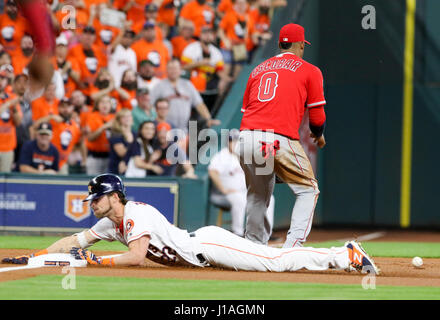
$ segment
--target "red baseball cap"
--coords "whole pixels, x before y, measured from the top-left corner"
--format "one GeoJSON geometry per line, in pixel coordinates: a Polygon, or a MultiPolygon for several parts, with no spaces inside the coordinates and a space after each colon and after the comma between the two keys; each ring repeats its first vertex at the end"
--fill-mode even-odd
{"type": "Polygon", "coordinates": [[[305,38],[304,33],[304,28],[300,25],[292,23],[291,23],[282,27],[279,34],[279,42],[286,42],[291,43],[303,41],[308,44],[310,45],[310,42],[306,41],[305,38]]]}

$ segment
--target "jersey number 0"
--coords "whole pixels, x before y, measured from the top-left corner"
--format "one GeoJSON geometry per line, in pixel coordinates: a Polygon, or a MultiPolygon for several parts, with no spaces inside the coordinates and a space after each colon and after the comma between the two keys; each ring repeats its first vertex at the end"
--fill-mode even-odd
{"type": "Polygon", "coordinates": [[[260,81],[258,97],[258,100],[262,102],[266,102],[271,100],[275,97],[277,86],[278,88],[278,73],[276,72],[267,72],[261,76],[260,81]]]}

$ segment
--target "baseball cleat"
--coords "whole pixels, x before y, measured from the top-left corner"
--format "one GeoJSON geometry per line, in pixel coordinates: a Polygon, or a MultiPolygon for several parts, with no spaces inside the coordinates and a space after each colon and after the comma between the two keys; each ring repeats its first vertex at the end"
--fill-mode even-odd
{"type": "Polygon", "coordinates": [[[349,241],[345,243],[345,247],[347,247],[349,255],[350,265],[347,271],[351,271],[356,270],[362,273],[372,273],[379,276],[380,271],[373,261],[362,247],[361,244],[355,241],[349,241]]]}

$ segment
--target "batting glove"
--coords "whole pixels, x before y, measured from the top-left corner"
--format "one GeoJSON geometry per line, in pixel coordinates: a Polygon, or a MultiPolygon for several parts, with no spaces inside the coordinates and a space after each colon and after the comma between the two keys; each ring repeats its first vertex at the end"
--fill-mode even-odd
{"type": "Polygon", "coordinates": [[[70,250],[70,254],[74,256],[76,260],[86,260],[88,264],[96,265],[100,263],[97,256],[90,251],[86,249],[76,248],[78,247],[74,247],[70,250]]]}
{"type": "Polygon", "coordinates": [[[113,266],[114,264],[114,259],[112,258],[107,258],[103,259],[102,257],[97,257],[95,254],[88,250],[75,247],[74,247],[70,250],[70,254],[74,256],[76,260],[86,260],[88,264],[95,265],[109,265],[113,266]]]}
{"type": "Polygon", "coordinates": [[[31,256],[24,255],[22,256],[14,257],[10,258],[6,258],[2,259],[2,263],[15,264],[27,264],[30,257],[31,256]]]}

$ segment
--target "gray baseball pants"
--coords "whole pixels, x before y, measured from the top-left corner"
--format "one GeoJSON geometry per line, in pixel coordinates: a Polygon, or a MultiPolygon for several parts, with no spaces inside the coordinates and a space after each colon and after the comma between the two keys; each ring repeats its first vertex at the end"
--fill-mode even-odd
{"type": "Polygon", "coordinates": [[[276,175],[291,188],[296,197],[295,204],[292,211],[291,222],[283,248],[289,248],[301,246],[305,241],[311,229],[315,207],[318,199],[319,191],[312,167],[299,141],[290,139],[281,135],[266,131],[255,131],[245,130],[240,132],[240,136],[235,151],[240,156],[240,162],[245,174],[247,189],[246,220],[246,226],[245,237],[256,243],[267,244],[271,234],[271,225],[267,219],[266,213],[275,184],[276,175]]]}

